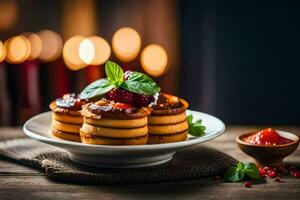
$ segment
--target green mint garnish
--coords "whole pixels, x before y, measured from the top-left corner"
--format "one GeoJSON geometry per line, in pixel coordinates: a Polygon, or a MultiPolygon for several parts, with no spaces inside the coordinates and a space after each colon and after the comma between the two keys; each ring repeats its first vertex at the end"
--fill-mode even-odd
{"type": "Polygon", "coordinates": [[[259,171],[257,166],[253,163],[247,163],[239,162],[238,164],[230,167],[226,172],[224,176],[225,180],[229,182],[236,182],[244,179],[245,177],[246,176],[252,179],[259,179],[260,177],[259,171]]]}
{"type": "Polygon", "coordinates": [[[193,117],[194,116],[191,115],[187,116],[187,120],[189,128],[189,134],[197,137],[201,136],[205,134],[205,131],[206,127],[202,125],[202,121],[200,120],[195,120],[197,121],[193,122],[193,117]]]}
{"type": "Polygon", "coordinates": [[[153,95],[160,91],[160,87],[149,77],[141,72],[137,72],[133,71],[130,75],[127,80],[123,79],[124,73],[121,67],[117,64],[111,61],[107,61],[105,65],[105,72],[107,77],[96,81],[87,86],[81,93],[80,96],[81,99],[89,99],[97,97],[101,97],[110,91],[115,88],[122,88],[131,92],[141,94],[149,95],[153,95]]]}

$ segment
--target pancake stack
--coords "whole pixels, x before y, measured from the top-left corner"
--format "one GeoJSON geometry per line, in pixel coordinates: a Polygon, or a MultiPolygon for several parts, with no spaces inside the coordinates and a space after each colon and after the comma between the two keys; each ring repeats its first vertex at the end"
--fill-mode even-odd
{"type": "Polygon", "coordinates": [[[61,139],[80,142],[80,136],[79,131],[81,126],[83,122],[83,117],[82,117],[80,112],[81,108],[82,105],[86,103],[86,102],[79,99],[73,94],[66,94],[61,98],[54,100],[56,101],[51,102],[50,106],[49,106],[53,113],[52,114],[52,133],[54,137],[57,137],[61,139]]]}
{"type": "Polygon", "coordinates": [[[107,145],[142,145],[147,143],[148,137],[147,116],[150,114],[148,109],[143,108],[139,109],[130,106],[129,104],[117,103],[107,100],[101,100],[95,103],[90,103],[84,106],[81,113],[84,117],[84,122],[80,130],[80,134],[82,143],[90,144],[107,145]]]}
{"type": "Polygon", "coordinates": [[[147,144],[151,144],[168,143],[182,141],[186,140],[188,132],[188,124],[186,120],[186,111],[188,104],[186,101],[175,96],[165,94],[161,93],[152,108],[153,109],[151,114],[148,118],[148,130],[149,136],[147,144]]]}

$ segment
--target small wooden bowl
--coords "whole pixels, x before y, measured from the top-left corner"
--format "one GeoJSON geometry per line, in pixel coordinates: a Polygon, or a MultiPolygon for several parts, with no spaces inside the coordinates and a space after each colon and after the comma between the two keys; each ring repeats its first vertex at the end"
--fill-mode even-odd
{"type": "Polygon", "coordinates": [[[283,137],[293,140],[293,142],[286,144],[282,145],[268,146],[258,145],[246,143],[243,139],[255,133],[251,132],[253,133],[247,133],[243,134],[236,138],[236,141],[239,147],[243,152],[252,157],[261,165],[264,166],[277,167],[282,165],[282,162],[284,158],[294,152],[297,148],[299,144],[299,137],[296,135],[289,132],[281,131],[277,130],[275,131],[283,137]]]}

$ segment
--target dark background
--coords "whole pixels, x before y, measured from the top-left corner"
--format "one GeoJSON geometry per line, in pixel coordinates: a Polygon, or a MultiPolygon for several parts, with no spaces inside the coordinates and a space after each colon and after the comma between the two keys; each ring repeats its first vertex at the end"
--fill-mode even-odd
{"type": "Polygon", "coordinates": [[[183,96],[187,97],[191,103],[191,107],[215,114],[228,123],[241,124],[298,124],[300,117],[299,109],[300,95],[299,79],[300,65],[300,43],[299,39],[300,31],[300,1],[181,1],[182,34],[182,68],[183,72],[181,90],[183,96]]]}
{"type": "MultiPolygon", "coordinates": [[[[131,26],[139,31],[146,45],[155,42],[165,46],[170,60],[170,65],[167,72],[156,80],[161,84],[163,90],[184,97],[189,101],[191,109],[210,113],[222,119],[226,124],[298,124],[300,117],[298,103],[300,99],[300,89],[298,85],[300,69],[300,1],[269,0],[253,1],[182,0],[124,1],[117,0],[109,1],[100,1],[93,1],[93,8],[96,14],[96,35],[101,35],[109,40],[116,29],[125,26],[131,26]]],[[[53,30],[63,35],[66,31],[61,24],[65,7],[71,5],[74,1],[56,1],[16,0],[20,13],[17,23],[8,30],[1,30],[0,37],[2,41],[13,35],[28,31],[34,32],[45,28],[53,30]]],[[[11,112],[18,113],[22,106],[19,100],[22,87],[16,80],[19,73],[7,66],[5,71],[7,78],[9,95],[12,106],[11,112]]],[[[53,80],[48,74],[55,73],[47,70],[48,63],[43,63],[39,69],[42,101],[42,105],[39,112],[47,110],[48,103],[56,96],[50,91],[53,80]]],[[[70,90],[79,92],[84,84],[78,84],[84,75],[84,70],[80,72],[67,72],[68,79],[71,84],[70,90]]],[[[32,113],[23,119],[12,114],[11,122],[2,125],[19,125],[30,116],[37,113],[32,113]]],[[[140,70],[139,64],[135,67],[140,70]]]]}

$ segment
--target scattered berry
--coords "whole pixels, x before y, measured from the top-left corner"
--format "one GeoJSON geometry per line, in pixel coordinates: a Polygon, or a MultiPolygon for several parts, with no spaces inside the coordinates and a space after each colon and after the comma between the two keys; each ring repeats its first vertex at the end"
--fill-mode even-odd
{"type": "Polygon", "coordinates": [[[115,89],[111,90],[108,94],[107,92],[106,98],[109,100],[122,103],[129,104],[133,104],[134,100],[134,93],[132,93],[123,89],[115,89]]]}
{"type": "Polygon", "coordinates": [[[265,176],[267,172],[261,167],[259,167],[259,172],[261,176],[265,176]]]}
{"type": "Polygon", "coordinates": [[[245,182],[244,185],[246,188],[251,188],[252,186],[252,182],[248,181],[249,182],[245,182]]]}
{"type": "Polygon", "coordinates": [[[273,170],[269,170],[268,169],[267,174],[270,178],[275,178],[276,176],[276,172],[273,171],[273,170]]]}
{"type": "Polygon", "coordinates": [[[147,106],[148,105],[152,102],[154,101],[154,97],[150,95],[136,94],[135,97],[135,102],[134,104],[139,107],[147,106]]]}
{"type": "Polygon", "coordinates": [[[277,182],[280,182],[281,181],[280,177],[277,176],[274,180],[277,182]]]}
{"type": "Polygon", "coordinates": [[[266,166],[262,169],[267,172],[268,171],[270,170],[270,167],[266,166]]]}
{"type": "Polygon", "coordinates": [[[300,171],[291,171],[291,175],[295,178],[300,178],[300,171]]]}

